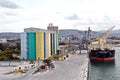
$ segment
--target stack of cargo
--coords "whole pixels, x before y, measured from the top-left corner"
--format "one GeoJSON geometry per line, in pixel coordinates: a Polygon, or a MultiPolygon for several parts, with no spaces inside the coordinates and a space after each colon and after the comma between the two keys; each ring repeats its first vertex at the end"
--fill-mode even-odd
{"type": "Polygon", "coordinates": [[[37,29],[33,28],[35,29],[31,28],[27,28],[25,32],[21,33],[21,59],[30,60],[43,60],[51,56],[52,55],[56,54],[56,50],[58,49],[58,33],[57,33],[54,31],[39,29],[35,28],[37,29]]]}

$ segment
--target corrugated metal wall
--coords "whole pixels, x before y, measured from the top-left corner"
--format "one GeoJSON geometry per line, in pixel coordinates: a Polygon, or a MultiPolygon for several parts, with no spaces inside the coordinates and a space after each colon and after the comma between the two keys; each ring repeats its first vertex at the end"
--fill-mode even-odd
{"type": "Polygon", "coordinates": [[[50,38],[51,50],[51,55],[53,55],[53,33],[50,33],[50,38]]]}
{"type": "Polygon", "coordinates": [[[55,54],[55,34],[53,32],[53,54],[55,54]]]}
{"type": "Polygon", "coordinates": [[[46,36],[46,58],[50,57],[50,35],[47,31],[46,36]]]}
{"type": "Polygon", "coordinates": [[[57,48],[56,45],[56,34],[54,33],[50,33],[50,38],[51,50],[51,55],[54,55],[55,54],[57,49],[55,48],[57,48]]]}
{"type": "Polygon", "coordinates": [[[21,59],[24,59],[22,60],[27,59],[28,59],[28,57],[27,52],[28,54],[27,49],[27,33],[21,33],[20,38],[21,36],[21,59]]]}
{"type": "Polygon", "coordinates": [[[40,31],[42,32],[33,32],[21,33],[21,59],[36,60],[42,60],[47,58],[50,57],[50,56],[55,54],[58,47],[58,34],[54,33],[44,32],[40,31]]]}
{"type": "Polygon", "coordinates": [[[46,59],[46,33],[44,31],[44,59],[46,59]]]}
{"type": "Polygon", "coordinates": [[[36,59],[39,60],[43,60],[44,58],[44,36],[43,32],[36,32],[36,59]]]}
{"type": "Polygon", "coordinates": [[[56,33],[56,50],[57,50],[59,46],[58,37],[58,33],[56,33]]]}
{"type": "Polygon", "coordinates": [[[50,52],[49,55],[50,57],[52,53],[51,52],[51,47],[52,49],[51,44],[51,33],[49,33],[49,49],[50,47],[49,51],[50,52]]]}
{"type": "Polygon", "coordinates": [[[54,38],[55,36],[55,55],[57,51],[56,40],[56,33],[53,34],[55,34],[54,38]]]}
{"type": "Polygon", "coordinates": [[[36,37],[34,32],[28,32],[28,59],[31,60],[35,60],[36,58],[36,37]]]}

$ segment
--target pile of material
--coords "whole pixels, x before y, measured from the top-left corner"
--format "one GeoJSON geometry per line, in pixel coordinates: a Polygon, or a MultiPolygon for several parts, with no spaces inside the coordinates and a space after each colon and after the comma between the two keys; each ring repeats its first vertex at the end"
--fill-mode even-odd
{"type": "Polygon", "coordinates": [[[47,60],[43,60],[43,64],[38,67],[36,71],[35,69],[35,72],[33,74],[40,72],[41,72],[51,69],[55,68],[55,67],[54,63],[50,60],[49,60],[45,59],[47,60]]]}

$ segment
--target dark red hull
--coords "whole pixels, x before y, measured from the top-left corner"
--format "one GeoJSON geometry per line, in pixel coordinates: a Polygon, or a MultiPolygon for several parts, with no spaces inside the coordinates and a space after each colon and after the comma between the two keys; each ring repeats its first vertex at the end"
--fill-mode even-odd
{"type": "Polygon", "coordinates": [[[116,59],[114,57],[104,58],[92,57],[89,59],[92,61],[96,61],[105,62],[114,61],[116,59]]]}
{"type": "Polygon", "coordinates": [[[91,61],[105,62],[108,62],[116,60],[115,59],[115,50],[110,50],[106,49],[108,50],[91,50],[89,54],[89,57],[91,61]]]}

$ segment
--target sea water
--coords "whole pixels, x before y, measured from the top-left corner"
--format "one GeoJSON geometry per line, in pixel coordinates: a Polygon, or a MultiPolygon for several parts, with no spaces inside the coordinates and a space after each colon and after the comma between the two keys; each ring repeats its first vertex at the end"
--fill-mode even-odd
{"type": "Polygon", "coordinates": [[[89,67],[88,80],[120,80],[120,47],[116,47],[115,50],[115,61],[111,62],[89,62],[89,67]]]}

